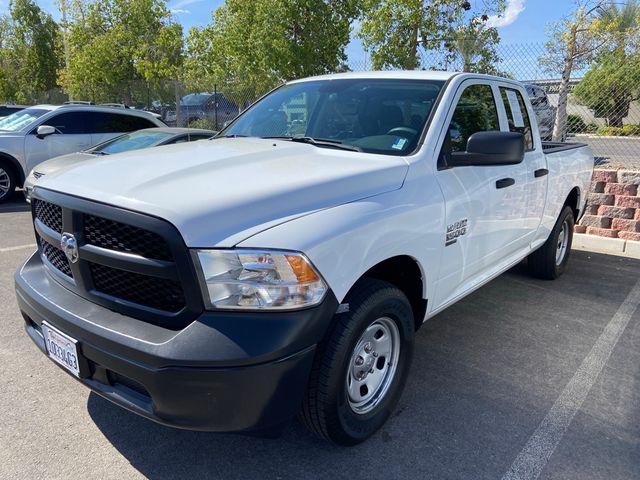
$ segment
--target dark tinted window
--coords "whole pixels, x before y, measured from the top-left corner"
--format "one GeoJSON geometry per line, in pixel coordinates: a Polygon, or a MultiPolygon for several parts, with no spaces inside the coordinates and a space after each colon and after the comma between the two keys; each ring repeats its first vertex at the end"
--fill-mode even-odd
{"type": "Polygon", "coordinates": [[[150,121],[143,118],[131,115],[112,113],[91,112],[93,119],[93,133],[125,133],[147,128],[152,128],[157,126],[150,121]]]}
{"type": "Polygon", "coordinates": [[[45,121],[42,125],[52,126],[59,130],[63,134],[84,134],[91,133],[90,126],[90,117],[88,112],[76,111],[71,112],[66,112],[56,115],[45,121]]]}
{"type": "Polygon", "coordinates": [[[500,87],[500,91],[506,112],[510,131],[523,133],[525,138],[525,150],[533,150],[533,141],[530,121],[525,103],[522,96],[519,91],[512,89],[500,87]]]}
{"type": "Polygon", "coordinates": [[[21,110],[23,109],[20,107],[16,107],[0,106],[0,116],[4,117],[12,114],[21,110]]]}
{"type": "Polygon", "coordinates": [[[190,142],[201,140],[208,139],[212,137],[212,135],[194,134],[196,135],[187,135],[181,136],[167,143],[168,144],[174,144],[190,142]]]}
{"type": "Polygon", "coordinates": [[[469,137],[474,133],[481,131],[496,131],[500,130],[498,117],[496,106],[491,87],[487,85],[476,84],[465,88],[459,100],[450,124],[447,140],[450,144],[446,150],[456,152],[461,152],[466,151],[467,142],[469,137]]]}

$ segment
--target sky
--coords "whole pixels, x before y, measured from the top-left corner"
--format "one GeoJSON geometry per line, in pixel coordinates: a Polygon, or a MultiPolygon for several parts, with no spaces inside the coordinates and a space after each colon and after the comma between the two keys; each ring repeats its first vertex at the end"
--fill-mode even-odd
{"type": "MultiPolygon", "coordinates": [[[[542,44],[545,40],[546,24],[561,19],[572,11],[573,0],[507,0],[507,7],[503,16],[499,18],[490,18],[490,24],[497,27],[504,45],[523,44],[542,44]]],[[[212,11],[222,4],[223,0],[170,0],[167,5],[177,19],[183,26],[186,32],[191,26],[202,26],[210,23],[212,11]]],[[[359,40],[354,38],[348,47],[347,52],[350,62],[358,63],[364,61],[365,53],[359,40]]],[[[37,0],[38,4],[45,10],[51,13],[56,20],[60,17],[55,4],[55,0],[37,0]]],[[[0,0],[0,14],[7,11],[9,0],[0,0]]]]}

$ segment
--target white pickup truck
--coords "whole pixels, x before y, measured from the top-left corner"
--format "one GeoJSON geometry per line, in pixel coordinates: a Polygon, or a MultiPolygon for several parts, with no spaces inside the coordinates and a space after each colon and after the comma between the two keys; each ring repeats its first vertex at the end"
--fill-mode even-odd
{"type": "Polygon", "coordinates": [[[34,190],[32,206],[38,249],[16,273],[16,291],[28,334],[47,356],[98,394],[149,419],[179,428],[276,434],[296,413],[314,433],[339,444],[357,444],[373,434],[391,415],[409,375],[415,332],[423,322],[524,259],[536,277],[553,279],[563,273],[569,257],[574,222],[583,212],[593,165],[592,154],[586,145],[542,143],[528,97],[521,83],[483,75],[417,71],[338,74],[289,82],[258,101],[212,140],[115,155],[84,162],[44,177],[34,190]]]}

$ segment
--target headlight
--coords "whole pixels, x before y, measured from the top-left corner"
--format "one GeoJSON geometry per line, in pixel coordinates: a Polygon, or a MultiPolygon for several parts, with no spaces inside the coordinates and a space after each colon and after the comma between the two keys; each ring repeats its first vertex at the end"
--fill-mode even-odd
{"type": "Polygon", "coordinates": [[[205,300],[212,308],[253,310],[262,309],[295,309],[315,305],[321,302],[327,290],[325,283],[304,255],[296,252],[243,250],[197,250],[196,252],[203,274],[205,300]]]}

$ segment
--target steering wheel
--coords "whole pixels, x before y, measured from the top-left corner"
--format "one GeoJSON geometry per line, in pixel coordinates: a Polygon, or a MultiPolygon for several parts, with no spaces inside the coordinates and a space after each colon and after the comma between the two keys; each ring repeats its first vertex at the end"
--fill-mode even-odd
{"type": "Polygon", "coordinates": [[[386,133],[386,135],[402,134],[406,134],[402,136],[407,136],[412,137],[417,135],[418,131],[410,127],[402,126],[401,127],[397,127],[393,128],[386,133]]]}

